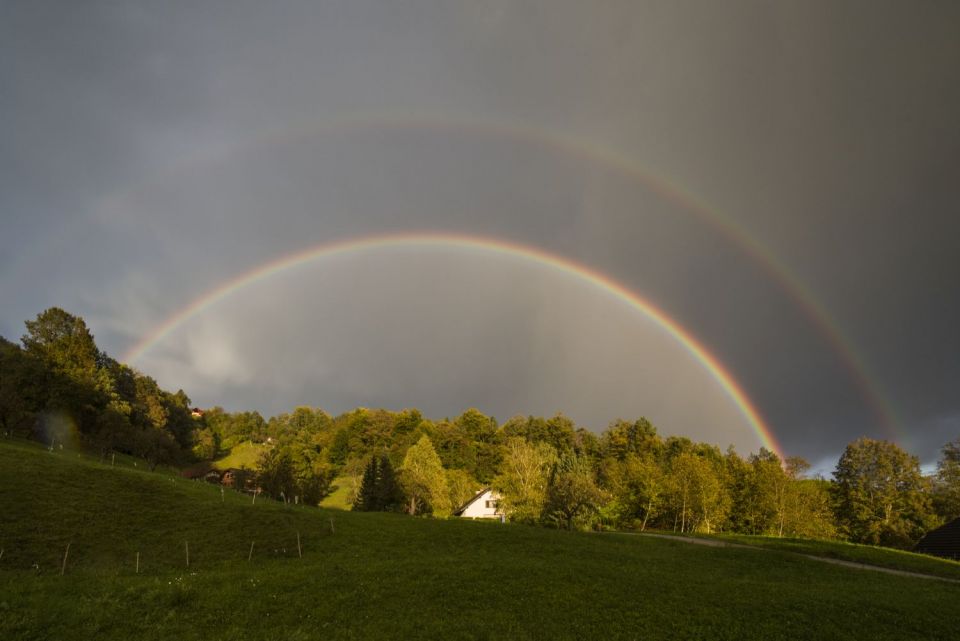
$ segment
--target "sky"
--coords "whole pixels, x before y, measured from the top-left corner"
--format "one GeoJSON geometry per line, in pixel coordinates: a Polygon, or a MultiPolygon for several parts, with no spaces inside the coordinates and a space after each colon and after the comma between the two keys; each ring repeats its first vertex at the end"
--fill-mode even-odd
{"type": "Polygon", "coordinates": [[[862,436],[893,440],[930,464],[943,444],[960,436],[960,5],[954,2],[499,2],[231,2],[4,2],[0,8],[0,335],[17,340],[27,319],[54,305],[85,318],[101,348],[205,406],[258,410],[267,416],[308,404],[337,414],[355,407],[417,408],[436,419],[476,407],[502,421],[516,414],[565,415],[598,432],[614,419],[648,416],[663,435],[684,435],[747,453],[764,444],[729,391],[733,381],[762,417],[782,451],[828,469],[848,442],[862,436]],[[447,244],[395,244],[317,257],[235,288],[148,343],[168,319],[247,272],[309,249],[386,234],[469,236],[522,246],[581,266],[663,313],[660,321],[593,281],[527,256],[447,244]],[[696,341],[731,376],[724,381],[679,339],[675,328],[696,341]]]}

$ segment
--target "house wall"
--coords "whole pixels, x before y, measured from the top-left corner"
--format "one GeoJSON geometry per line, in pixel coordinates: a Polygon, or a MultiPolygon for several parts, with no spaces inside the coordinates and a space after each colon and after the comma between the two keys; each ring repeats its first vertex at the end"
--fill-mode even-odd
{"type": "Polygon", "coordinates": [[[464,511],[461,516],[465,518],[499,518],[499,513],[495,507],[487,507],[488,502],[498,500],[499,496],[495,493],[488,490],[481,497],[470,504],[464,511]]]}

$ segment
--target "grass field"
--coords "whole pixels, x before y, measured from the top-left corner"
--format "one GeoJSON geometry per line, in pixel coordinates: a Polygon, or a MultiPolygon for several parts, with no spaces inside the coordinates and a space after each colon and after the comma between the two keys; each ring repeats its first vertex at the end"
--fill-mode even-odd
{"type": "Polygon", "coordinates": [[[260,456],[270,447],[263,444],[257,444],[247,441],[235,446],[224,456],[218,459],[213,462],[213,467],[220,470],[224,470],[230,468],[246,468],[252,470],[256,469],[260,456]]]}
{"type": "Polygon", "coordinates": [[[766,549],[778,550],[827,558],[879,566],[887,568],[933,575],[960,581],[960,562],[936,558],[926,555],[880,547],[853,544],[837,541],[808,540],[732,534],[720,534],[707,537],[766,549]]]}
{"type": "Polygon", "coordinates": [[[352,509],[351,488],[351,480],[347,477],[338,477],[333,481],[332,486],[336,489],[321,501],[321,507],[334,509],[347,510],[352,509]]]}
{"type": "Polygon", "coordinates": [[[960,584],[894,576],[823,564],[786,551],[694,546],[683,542],[634,536],[569,533],[530,527],[293,507],[245,496],[205,484],[129,467],[115,467],[29,445],[0,441],[0,639],[494,639],[956,639],[960,615],[956,610],[960,584]],[[68,542],[71,546],[64,575],[59,575],[68,542]],[[140,574],[134,570],[137,551],[141,558],[140,574]],[[296,551],[299,532],[303,558],[296,551]]]}

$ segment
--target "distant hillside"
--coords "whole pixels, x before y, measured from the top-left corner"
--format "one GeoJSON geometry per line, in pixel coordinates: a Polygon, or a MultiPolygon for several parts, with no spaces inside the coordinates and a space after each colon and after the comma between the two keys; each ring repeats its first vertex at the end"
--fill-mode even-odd
{"type": "Polygon", "coordinates": [[[0,439],[0,639],[272,639],[463,638],[546,639],[621,638],[666,639],[955,639],[959,619],[955,608],[958,585],[836,567],[778,551],[712,548],[630,535],[575,533],[521,526],[296,507],[258,499],[166,474],[148,472],[128,459],[114,467],[68,452],[0,439]],[[140,552],[140,575],[135,574],[136,553],[140,552]],[[65,574],[59,575],[69,543],[65,574]]]}

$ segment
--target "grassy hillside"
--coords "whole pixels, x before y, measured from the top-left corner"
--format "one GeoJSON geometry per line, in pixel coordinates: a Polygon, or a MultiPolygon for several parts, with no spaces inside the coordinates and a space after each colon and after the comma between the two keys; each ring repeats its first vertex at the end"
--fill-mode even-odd
{"type": "Polygon", "coordinates": [[[960,562],[938,558],[927,555],[881,547],[855,544],[837,541],[794,539],[734,534],[721,534],[719,535],[696,535],[702,538],[709,538],[734,543],[809,555],[818,557],[872,565],[899,570],[933,575],[960,581],[960,562]]]}
{"type": "Polygon", "coordinates": [[[335,489],[330,494],[321,501],[321,506],[327,508],[346,510],[352,509],[351,484],[351,478],[344,476],[335,478],[331,486],[335,489]]]}
{"type": "Polygon", "coordinates": [[[251,470],[255,469],[262,454],[269,449],[269,446],[262,444],[256,444],[248,441],[239,444],[230,449],[226,455],[213,462],[213,468],[224,470],[230,468],[246,468],[251,470]]]}
{"type": "Polygon", "coordinates": [[[568,533],[528,527],[293,507],[248,497],[205,484],[129,467],[116,467],[28,445],[0,443],[0,639],[311,639],[423,638],[864,639],[956,639],[958,584],[893,576],[827,565],[783,551],[715,548],[635,536],[568,533]],[[65,576],[59,574],[66,544],[71,543],[65,576]],[[135,574],[135,556],[140,551],[142,572],[135,574]],[[190,567],[186,566],[185,541],[190,545],[190,567]],[[301,538],[302,558],[297,554],[297,532],[301,538]]]}

